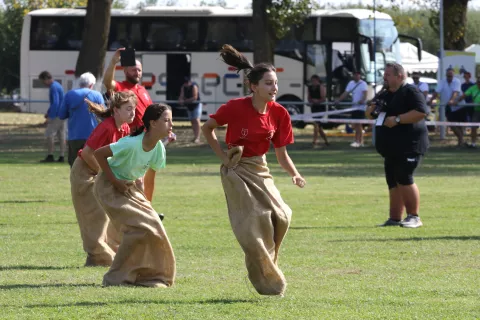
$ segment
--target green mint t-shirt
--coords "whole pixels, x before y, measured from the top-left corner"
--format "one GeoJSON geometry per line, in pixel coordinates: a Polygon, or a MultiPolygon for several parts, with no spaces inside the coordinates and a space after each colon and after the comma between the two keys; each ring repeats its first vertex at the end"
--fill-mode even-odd
{"type": "Polygon", "coordinates": [[[130,136],[125,137],[110,145],[113,155],[112,157],[108,158],[108,163],[117,179],[132,181],[144,176],[149,167],[150,168],[156,171],[165,167],[166,157],[165,147],[160,140],[153,149],[147,152],[143,150],[142,142],[145,132],[139,135],[134,137],[130,136]]]}

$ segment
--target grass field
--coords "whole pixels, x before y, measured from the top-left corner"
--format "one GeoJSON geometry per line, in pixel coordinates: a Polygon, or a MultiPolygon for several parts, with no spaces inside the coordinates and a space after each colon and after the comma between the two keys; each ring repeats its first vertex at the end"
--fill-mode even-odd
{"type": "Polygon", "coordinates": [[[297,143],[289,148],[290,155],[309,184],[303,189],[292,186],[289,177],[281,171],[272,153],[267,157],[278,188],[293,211],[292,225],[282,247],[279,264],[289,282],[285,298],[265,297],[257,295],[246,277],[242,252],[230,228],[224,196],[219,177],[219,163],[207,145],[189,145],[190,128],[176,128],[179,141],[167,148],[167,168],[157,176],[153,206],[166,216],[164,223],[177,258],[177,276],[174,288],[162,289],[101,287],[101,279],[107,268],[83,268],[85,259],[70,196],[69,169],[68,164],[38,164],[44,156],[41,116],[0,113],[0,318],[10,319],[480,319],[480,228],[479,197],[480,151],[456,148],[435,143],[418,171],[417,180],[422,196],[420,213],[424,224],[423,229],[375,228],[387,218],[387,192],[381,159],[371,147],[355,150],[348,147],[351,138],[332,137],[333,147],[326,149],[310,149],[311,129],[296,131],[297,143]]]}

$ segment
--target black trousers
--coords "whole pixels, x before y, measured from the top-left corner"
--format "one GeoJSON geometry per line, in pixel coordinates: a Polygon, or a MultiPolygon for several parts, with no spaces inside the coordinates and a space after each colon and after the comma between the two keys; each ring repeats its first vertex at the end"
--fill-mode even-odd
{"type": "Polygon", "coordinates": [[[79,150],[83,148],[86,142],[86,140],[68,140],[68,162],[71,168],[77,156],[79,150]]]}

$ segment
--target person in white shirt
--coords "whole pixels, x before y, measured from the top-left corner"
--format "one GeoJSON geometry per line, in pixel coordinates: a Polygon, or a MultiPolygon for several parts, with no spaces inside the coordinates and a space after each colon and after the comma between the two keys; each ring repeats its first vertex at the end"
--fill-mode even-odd
{"type": "Polygon", "coordinates": [[[419,89],[420,93],[421,91],[427,100],[428,93],[429,91],[428,84],[423,82],[420,82],[420,74],[417,72],[413,72],[412,77],[414,84],[414,85],[419,89]]]}
{"type": "MultiPolygon", "coordinates": [[[[454,77],[454,69],[448,68],[446,74],[446,79],[441,80],[438,84],[436,90],[433,95],[432,101],[436,99],[439,94],[440,96],[440,106],[445,106],[445,111],[448,122],[466,122],[466,117],[465,110],[462,106],[458,106],[457,99],[461,92],[461,84],[459,79],[454,77]]],[[[451,126],[451,128],[458,140],[458,146],[464,145],[464,136],[462,127],[455,126],[451,126]]]]}
{"type": "MultiPolygon", "coordinates": [[[[348,84],[345,90],[339,98],[334,102],[337,104],[351,94],[352,96],[352,107],[358,109],[352,112],[352,119],[364,119],[365,117],[366,103],[368,87],[367,83],[361,79],[361,75],[360,71],[355,71],[353,78],[348,84]]],[[[356,123],[353,125],[355,132],[355,141],[350,145],[355,148],[364,146],[363,135],[363,129],[361,123],[356,123]]]]}

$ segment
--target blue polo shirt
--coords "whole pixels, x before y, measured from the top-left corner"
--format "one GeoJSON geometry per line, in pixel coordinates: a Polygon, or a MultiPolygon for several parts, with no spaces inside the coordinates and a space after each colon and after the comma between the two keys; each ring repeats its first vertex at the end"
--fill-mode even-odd
{"type": "Polygon", "coordinates": [[[95,103],[104,105],[105,103],[103,97],[99,92],[86,88],[80,88],[69,91],[65,96],[58,115],[60,119],[68,119],[68,136],[67,140],[87,140],[92,132],[98,124],[96,116],[88,110],[88,106],[84,99],[86,98],[95,103]]]}
{"type": "Polygon", "coordinates": [[[60,83],[56,82],[58,81],[53,81],[49,89],[49,98],[50,104],[49,108],[47,112],[47,117],[51,119],[58,117],[58,113],[64,98],[64,92],[63,88],[60,83]]]}

